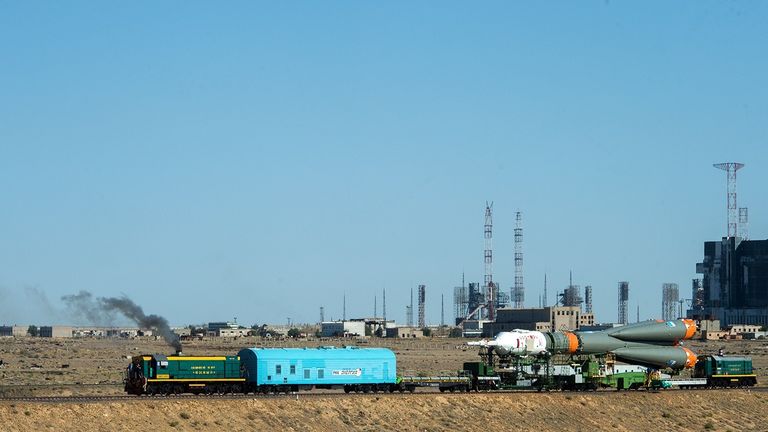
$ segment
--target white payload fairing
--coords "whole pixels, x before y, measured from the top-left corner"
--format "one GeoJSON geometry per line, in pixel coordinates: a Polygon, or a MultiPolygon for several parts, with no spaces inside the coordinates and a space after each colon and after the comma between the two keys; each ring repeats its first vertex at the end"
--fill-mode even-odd
{"type": "Polygon", "coordinates": [[[497,354],[502,356],[509,355],[519,356],[538,355],[547,351],[547,339],[543,332],[518,329],[508,332],[499,332],[493,340],[483,340],[475,342],[468,342],[467,345],[477,346],[492,347],[497,354]]]}

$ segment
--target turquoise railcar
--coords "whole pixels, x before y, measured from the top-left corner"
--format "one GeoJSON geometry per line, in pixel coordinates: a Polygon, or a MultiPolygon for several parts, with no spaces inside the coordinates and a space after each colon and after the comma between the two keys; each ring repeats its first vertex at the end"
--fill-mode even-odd
{"type": "Polygon", "coordinates": [[[246,380],[252,390],[264,392],[277,391],[293,391],[316,388],[342,388],[346,391],[393,391],[397,389],[396,358],[392,351],[384,348],[330,347],[318,348],[250,348],[242,350],[238,353],[246,380]]]}

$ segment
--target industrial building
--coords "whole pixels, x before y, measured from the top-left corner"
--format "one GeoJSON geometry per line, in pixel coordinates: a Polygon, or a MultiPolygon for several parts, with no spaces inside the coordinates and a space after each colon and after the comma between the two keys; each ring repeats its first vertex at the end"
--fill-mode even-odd
{"type": "Polygon", "coordinates": [[[594,326],[594,315],[590,313],[583,313],[580,306],[556,306],[552,307],[515,309],[511,308],[502,308],[497,311],[497,318],[495,322],[486,322],[482,327],[482,337],[493,337],[499,332],[517,329],[541,331],[570,330],[577,330],[584,326],[594,326]]]}
{"type": "Polygon", "coordinates": [[[365,320],[343,320],[341,321],[333,321],[321,323],[321,337],[364,337],[366,333],[365,331],[366,327],[365,320]]]}
{"type": "Polygon", "coordinates": [[[0,336],[11,337],[22,337],[27,335],[28,330],[28,326],[0,326],[0,336]]]}
{"type": "Polygon", "coordinates": [[[242,337],[249,336],[251,330],[246,328],[238,328],[234,329],[228,328],[221,328],[216,331],[215,336],[220,337],[242,337]]]}
{"type": "Polygon", "coordinates": [[[395,327],[391,328],[386,328],[386,338],[420,338],[424,336],[422,328],[410,327],[395,327]]]}
{"type": "Polygon", "coordinates": [[[207,326],[207,332],[217,334],[220,329],[238,329],[239,325],[235,322],[231,322],[227,321],[228,322],[209,322],[207,326]]]}
{"type": "Polygon", "coordinates": [[[39,337],[58,338],[71,338],[73,335],[73,328],[70,326],[43,326],[39,328],[39,337]]]}
{"type": "MultiPolygon", "coordinates": [[[[696,271],[703,275],[701,284],[703,303],[689,310],[687,316],[696,320],[709,319],[720,320],[722,325],[746,324],[768,326],[768,240],[744,240],[739,237],[728,237],[718,241],[704,242],[704,260],[696,265],[696,271]]],[[[698,289],[694,284],[694,290],[698,289]]]]}

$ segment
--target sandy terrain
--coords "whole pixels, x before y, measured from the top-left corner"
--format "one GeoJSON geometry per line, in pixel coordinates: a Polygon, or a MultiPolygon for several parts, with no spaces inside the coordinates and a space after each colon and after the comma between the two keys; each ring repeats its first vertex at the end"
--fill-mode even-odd
{"type": "Polygon", "coordinates": [[[66,404],[0,403],[0,424],[4,431],[55,430],[99,431],[104,430],[179,430],[334,431],[438,431],[501,430],[544,431],[548,430],[581,431],[603,430],[614,431],[729,431],[766,430],[768,393],[743,390],[689,392],[673,391],[662,392],[553,393],[443,395],[363,396],[336,398],[263,399],[230,401],[184,401],[156,400],[114,403],[66,404]]]}

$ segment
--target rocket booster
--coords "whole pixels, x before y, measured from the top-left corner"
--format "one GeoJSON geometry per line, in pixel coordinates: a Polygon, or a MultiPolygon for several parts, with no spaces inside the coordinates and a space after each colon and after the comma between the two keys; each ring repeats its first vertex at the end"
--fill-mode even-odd
{"type": "Polygon", "coordinates": [[[694,367],[697,358],[695,354],[687,348],[678,346],[679,342],[693,337],[696,330],[695,321],[687,319],[667,321],[647,321],[601,331],[589,332],[569,331],[543,332],[523,330],[514,330],[510,332],[501,332],[492,340],[483,340],[469,344],[492,348],[498,355],[514,355],[518,356],[537,355],[545,353],[560,354],[594,354],[613,353],[617,359],[630,363],[647,365],[653,367],[679,369],[694,367]]]}

